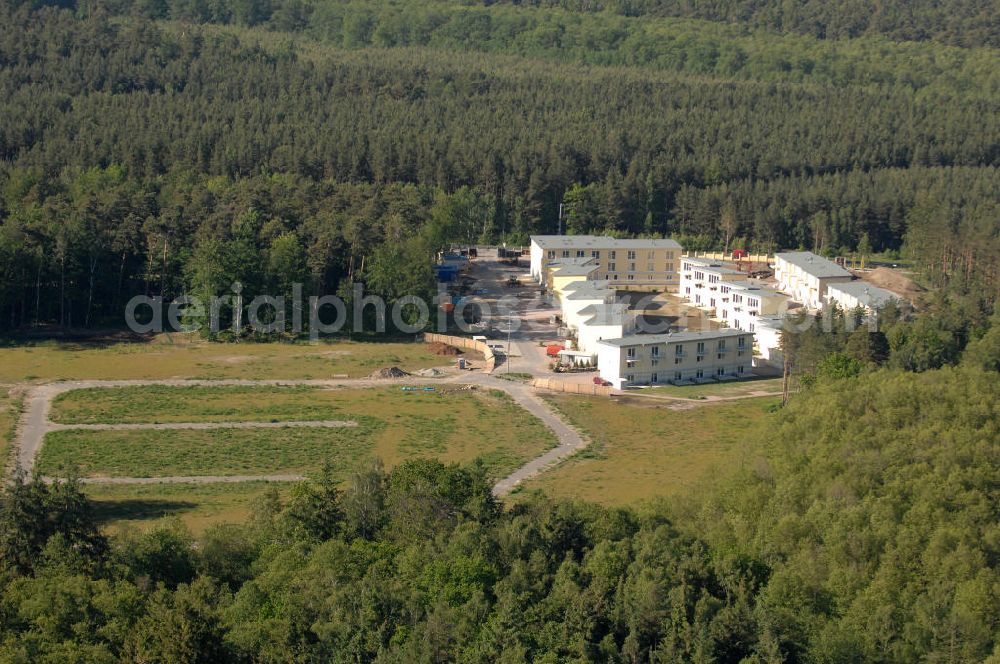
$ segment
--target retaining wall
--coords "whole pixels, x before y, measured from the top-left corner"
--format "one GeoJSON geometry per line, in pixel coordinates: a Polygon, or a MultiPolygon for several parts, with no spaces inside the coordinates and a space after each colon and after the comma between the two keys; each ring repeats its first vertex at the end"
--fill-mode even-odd
{"type": "Polygon", "coordinates": [[[565,393],[596,396],[611,396],[615,391],[613,387],[599,385],[591,383],[581,383],[562,381],[557,379],[541,378],[532,379],[531,386],[540,389],[546,389],[565,393]]]}
{"type": "Polygon", "coordinates": [[[432,333],[423,333],[423,341],[426,343],[442,343],[466,350],[470,350],[481,353],[485,361],[484,373],[490,373],[495,369],[496,363],[496,358],[491,348],[485,343],[481,341],[477,341],[470,338],[432,333]]]}

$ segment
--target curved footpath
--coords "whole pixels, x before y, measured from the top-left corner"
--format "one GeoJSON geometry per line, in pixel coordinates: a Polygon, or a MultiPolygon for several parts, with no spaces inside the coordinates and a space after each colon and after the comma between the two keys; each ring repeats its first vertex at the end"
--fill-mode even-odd
{"type": "MultiPolygon", "coordinates": [[[[276,380],[244,380],[240,379],[198,380],[171,379],[161,380],[67,381],[36,386],[28,389],[18,428],[18,464],[27,473],[31,473],[47,432],[59,430],[257,428],[277,428],[291,426],[333,427],[356,426],[355,422],[333,421],[301,422],[234,422],[147,424],[137,423],[120,424],[68,425],[54,423],[49,420],[52,400],[64,392],[81,389],[144,386],[306,386],[332,388],[354,388],[404,384],[434,385],[455,383],[483,386],[504,391],[520,406],[543,422],[555,434],[558,445],[526,463],[495,484],[493,491],[496,496],[506,495],[523,481],[540,473],[589,444],[588,440],[571,427],[528,385],[504,380],[477,372],[436,379],[423,379],[415,376],[400,379],[276,380]]],[[[262,475],[258,476],[186,476],[86,478],[85,482],[116,484],[194,483],[262,481],[293,481],[303,479],[297,475],[262,475]]]]}

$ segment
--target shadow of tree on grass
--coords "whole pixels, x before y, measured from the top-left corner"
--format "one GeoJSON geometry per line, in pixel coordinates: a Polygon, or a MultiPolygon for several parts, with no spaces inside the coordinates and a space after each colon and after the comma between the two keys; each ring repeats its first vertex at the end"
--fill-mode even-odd
{"type": "Polygon", "coordinates": [[[152,520],[175,515],[195,509],[198,505],[194,502],[179,500],[147,499],[137,498],[133,499],[97,499],[92,502],[94,517],[99,524],[104,524],[119,520],[152,520]]]}

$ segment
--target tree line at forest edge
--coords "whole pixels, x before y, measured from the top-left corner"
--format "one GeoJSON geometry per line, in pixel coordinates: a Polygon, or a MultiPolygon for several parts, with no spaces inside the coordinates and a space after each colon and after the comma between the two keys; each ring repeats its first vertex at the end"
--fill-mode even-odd
{"type": "MultiPolygon", "coordinates": [[[[835,325],[814,325],[787,344],[804,389],[745,441],[743,459],[682,499],[637,510],[613,509],[528,495],[504,510],[493,497],[484,469],[413,460],[386,471],[373,461],[340,488],[325,475],[258,499],[248,523],[216,526],[196,538],[176,524],[110,536],[99,531],[105,505],[88,503],[79,485],[18,478],[0,494],[0,659],[21,662],[360,662],[974,662],[1000,659],[1000,606],[997,432],[1000,428],[1000,313],[989,317],[996,298],[998,116],[987,73],[968,89],[936,79],[922,86],[904,76],[874,84],[864,56],[853,61],[861,86],[821,72],[805,83],[799,66],[693,77],[656,58],[609,70],[490,54],[440,52],[430,43],[401,51],[340,42],[334,29],[313,37],[353,51],[268,39],[268,34],[150,24],[125,14],[174,19],[170,0],[163,16],[127,5],[81,7],[80,12],[4,4],[0,37],[0,326],[119,324],[123,302],[133,294],[220,293],[239,279],[250,293],[286,293],[299,280],[313,293],[338,291],[355,279],[390,298],[433,287],[429,256],[450,240],[523,241],[530,233],[553,232],[559,202],[574,232],[673,235],[692,248],[801,246],[830,254],[865,249],[909,254],[940,290],[913,322],[888,308],[879,331],[835,325]]],[[[873,32],[960,43],[994,43],[975,2],[900,5],[886,2],[872,19],[813,3],[567,2],[535,4],[649,15],[692,14],[826,36],[873,32]]],[[[532,56],[538,44],[523,41],[509,53],[532,56]]],[[[289,11],[276,3],[259,22],[289,11]]],[[[517,17],[516,8],[501,7],[495,17],[517,17]]]]}
{"type": "Polygon", "coordinates": [[[763,250],[800,246],[835,255],[859,248],[912,254],[934,281],[976,296],[987,313],[996,295],[998,154],[996,100],[972,94],[951,104],[906,85],[862,86],[805,85],[793,82],[709,80],[638,67],[603,70],[484,54],[457,55],[432,49],[336,51],[324,47],[306,57],[285,46],[250,46],[229,35],[159,28],[143,21],[108,22],[103,15],[79,19],[66,10],[5,7],[4,21],[15,28],[0,35],[3,94],[0,152],[3,156],[0,243],[0,326],[9,329],[44,323],[90,327],[120,324],[124,302],[133,295],[222,294],[234,280],[246,283],[247,301],[259,292],[280,293],[301,279],[309,294],[335,292],[353,279],[392,299],[407,289],[419,295],[434,289],[428,258],[449,240],[523,242],[532,233],[553,232],[560,202],[570,231],[675,236],[691,249],[743,246],[763,250]]]}
{"type": "Polygon", "coordinates": [[[216,526],[195,538],[177,523],[107,536],[100,533],[96,509],[75,484],[17,480],[0,496],[0,658],[17,662],[452,662],[837,662],[992,661],[1000,654],[997,502],[1000,381],[975,366],[912,374],[882,369],[858,378],[825,373],[767,422],[765,430],[747,432],[744,459],[677,502],[633,511],[526,495],[504,510],[495,500],[481,468],[449,466],[427,460],[405,462],[386,473],[376,462],[360,467],[346,487],[337,487],[325,474],[297,485],[284,500],[273,491],[258,498],[248,523],[216,526]]]}

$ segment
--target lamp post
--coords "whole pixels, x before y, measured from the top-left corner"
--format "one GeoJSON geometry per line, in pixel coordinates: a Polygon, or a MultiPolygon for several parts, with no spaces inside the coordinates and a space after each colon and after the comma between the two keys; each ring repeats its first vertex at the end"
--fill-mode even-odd
{"type": "Polygon", "coordinates": [[[512,321],[511,314],[509,311],[508,316],[507,345],[506,350],[507,354],[507,358],[506,362],[507,366],[507,375],[509,376],[510,372],[511,356],[511,341],[512,321]]]}

